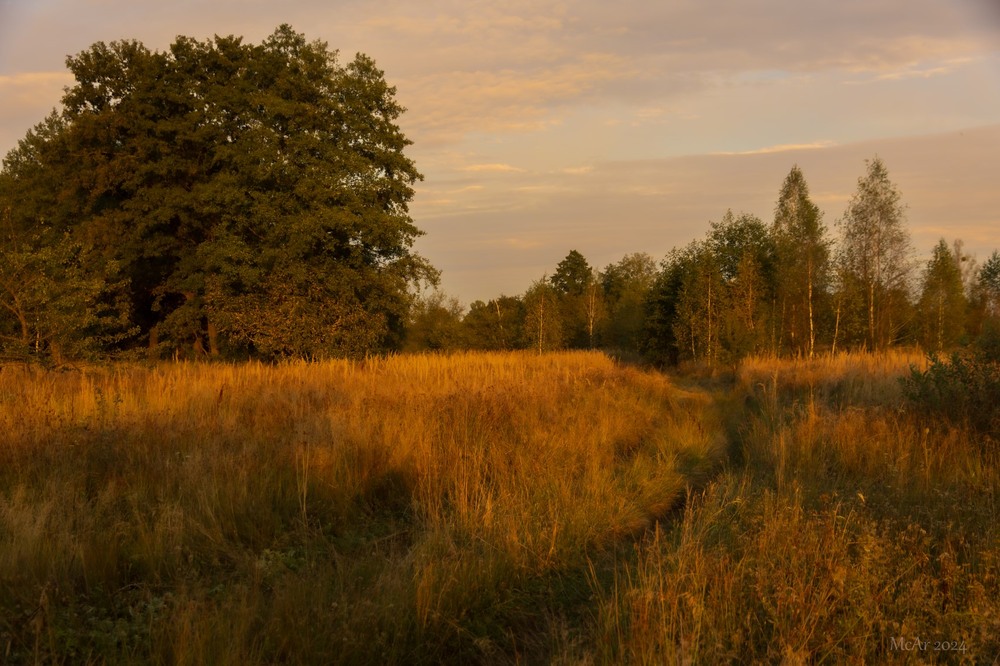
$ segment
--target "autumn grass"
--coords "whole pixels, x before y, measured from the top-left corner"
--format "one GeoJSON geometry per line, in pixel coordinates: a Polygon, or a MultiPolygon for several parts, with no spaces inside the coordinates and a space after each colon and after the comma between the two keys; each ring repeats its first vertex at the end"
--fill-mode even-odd
{"type": "Polygon", "coordinates": [[[501,661],[558,654],[576,639],[590,592],[587,561],[642,533],[682,502],[688,488],[706,481],[724,454],[724,443],[710,423],[710,402],[704,395],[680,393],[661,375],[620,367],[601,354],[508,354],[398,357],[317,364],[120,366],[69,374],[6,368],[0,378],[0,515],[1,651],[14,661],[208,663],[501,661]]]}
{"type": "Polygon", "coordinates": [[[600,598],[598,661],[641,663],[721,663],[735,661],[782,663],[994,663],[1000,655],[1000,464],[996,448],[985,447],[968,431],[928,420],[902,401],[898,380],[921,358],[899,353],[893,355],[823,358],[812,361],[748,360],[739,368],[729,404],[743,403],[741,466],[729,468],[689,501],[682,520],[652,532],[617,573],[613,587],[600,598]],[[923,651],[900,647],[925,644],[923,651]]]}
{"type": "Polygon", "coordinates": [[[407,356],[322,364],[117,366],[64,373],[10,367],[0,374],[0,522],[0,653],[11,663],[669,663],[993,663],[1000,653],[1000,464],[996,447],[981,445],[980,434],[933,420],[903,400],[899,380],[922,355],[898,353],[798,360],[748,359],[727,379],[697,373],[674,377],[621,365],[598,353],[407,356]],[[904,650],[902,640],[943,641],[961,650],[904,650]]]}

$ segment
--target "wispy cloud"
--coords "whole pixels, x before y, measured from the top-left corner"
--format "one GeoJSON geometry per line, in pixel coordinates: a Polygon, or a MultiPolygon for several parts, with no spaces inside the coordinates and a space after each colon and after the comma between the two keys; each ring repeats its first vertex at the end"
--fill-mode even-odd
{"type": "Polygon", "coordinates": [[[477,194],[477,212],[460,215],[424,217],[429,236],[449,234],[457,245],[481,248],[481,271],[491,275],[503,273],[505,280],[480,289],[466,268],[460,279],[448,272],[451,265],[444,263],[444,287],[466,300],[522,291],[545,271],[550,271],[570,249],[579,249],[597,268],[617,260],[631,251],[647,251],[656,258],[703,235],[710,220],[719,220],[728,208],[770,219],[783,180],[794,163],[801,167],[833,237],[837,222],[865,170],[864,160],[877,154],[883,158],[907,205],[908,224],[918,251],[930,249],[939,236],[960,237],[982,258],[996,246],[996,210],[1000,209],[1000,196],[990,178],[1000,167],[1000,154],[990,148],[1000,142],[1000,124],[973,130],[929,136],[834,144],[823,141],[800,146],[823,146],[822,150],[760,150],[728,155],[707,155],[658,159],[595,162],[586,180],[573,188],[574,178],[564,171],[532,172],[529,192],[522,177],[505,187],[491,187],[477,194]],[[531,261],[515,271],[510,268],[530,254],[531,261]]]}
{"type": "Polygon", "coordinates": [[[481,172],[504,173],[520,173],[525,170],[508,164],[500,163],[489,163],[487,164],[476,164],[463,167],[462,170],[468,172],[481,172]]]}
{"type": "Polygon", "coordinates": [[[616,55],[598,53],[575,54],[564,62],[546,66],[534,66],[517,69],[475,70],[456,69],[436,72],[414,78],[400,87],[407,95],[407,105],[412,109],[405,122],[427,142],[452,142],[460,140],[469,133],[538,131],[561,123],[561,112],[583,99],[598,96],[602,87],[609,81],[622,81],[637,75],[631,64],[616,55]]]}
{"type": "Polygon", "coordinates": [[[815,142],[792,144],[783,144],[742,151],[732,151],[716,152],[711,154],[718,155],[752,155],[767,154],[829,148],[838,145],[833,140],[820,140],[815,142]]]}
{"type": "Polygon", "coordinates": [[[932,61],[923,61],[907,63],[902,63],[896,66],[883,67],[861,72],[869,75],[862,78],[851,78],[843,83],[850,85],[866,85],[889,81],[898,81],[912,79],[926,79],[944,76],[951,74],[963,67],[981,60],[981,57],[965,56],[932,61]]]}
{"type": "Polygon", "coordinates": [[[74,78],[66,71],[44,72],[27,71],[8,75],[0,75],[0,94],[4,99],[4,104],[9,113],[12,104],[25,106],[45,103],[50,107],[55,106],[61,96],[62,88],[72,83],[74,78]]]}
{"type": "Polygon", "coordinates": [[[533,249],[541,247],[543,244],[542,240],[535,238],[508,237],[498,240],[496,244],[519,250],[533,249]]]}

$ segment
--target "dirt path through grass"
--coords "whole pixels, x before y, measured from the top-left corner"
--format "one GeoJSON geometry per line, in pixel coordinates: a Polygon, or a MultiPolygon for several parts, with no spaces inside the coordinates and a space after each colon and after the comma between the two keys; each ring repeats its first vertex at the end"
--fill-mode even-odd
{"type": "Polygon", "coordinates": [[[0,654],[10,663],[365,663],[392,664],[842,662],[905,663],[910,656],[891,647],[903,637],[957,641],[966,648],[927,659],[989,664],[1000,650],[999,465],[961,429],[928,427],[895,407],[897,364],[864,361],[832,365],[746,364],[732,380],[676,377],[619,365],[599,353],[418,356],[317,364],[116,366],[71,373],[3,369],[0,378],[0,509],[0,654]]]}

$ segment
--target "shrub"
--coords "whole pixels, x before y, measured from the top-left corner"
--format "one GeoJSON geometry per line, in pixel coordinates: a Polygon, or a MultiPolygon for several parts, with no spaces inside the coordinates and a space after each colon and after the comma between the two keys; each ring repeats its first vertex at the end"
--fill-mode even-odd
{"type": "Polygon", "coordinates": [[[928,367],[922,371],[911,365],[910,375],[901,379],[905,394],[909,401],[921,413],[930,418],[944,418],[957,425],[966,425],[996,440],[1000,425],[1000,362],[981,351],[969,354],[953,353],[948,361],[936,355],[930,357],[928,367]]]}

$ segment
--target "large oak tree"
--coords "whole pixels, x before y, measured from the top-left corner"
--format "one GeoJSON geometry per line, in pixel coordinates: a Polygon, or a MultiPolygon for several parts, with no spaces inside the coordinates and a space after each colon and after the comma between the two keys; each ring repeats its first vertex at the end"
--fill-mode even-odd
{"type": "MultiPolygon", "coordinates": [[[[373,60],[360,54],[344,66],[324,42],[309,42],[286,24],[257,46],[234,36],[203,41],[180,36],[165,52],[151,51],[137,41],[99,43],[66,61],[76,80],[63,96],[63,108],[33,130],[5,160],[0,188],[8,231],[5,253],[14,239],[39,251],[59,241],[87,248],[88,278],[100,273],[108,287],[123,290],[126,313],[150,347],[214,354],[227,348],[272,356],[324,356],[358,354],[398,343],[412,283],[436,277],[432,268],[411,250],[419,231],[408,214],[414,183],[422,177],[404,150],[410,143],[395,122],[403,110],[373,60]]],[[[91,288],[95,298],[117,303],[112,297],[91,288]]]]}

